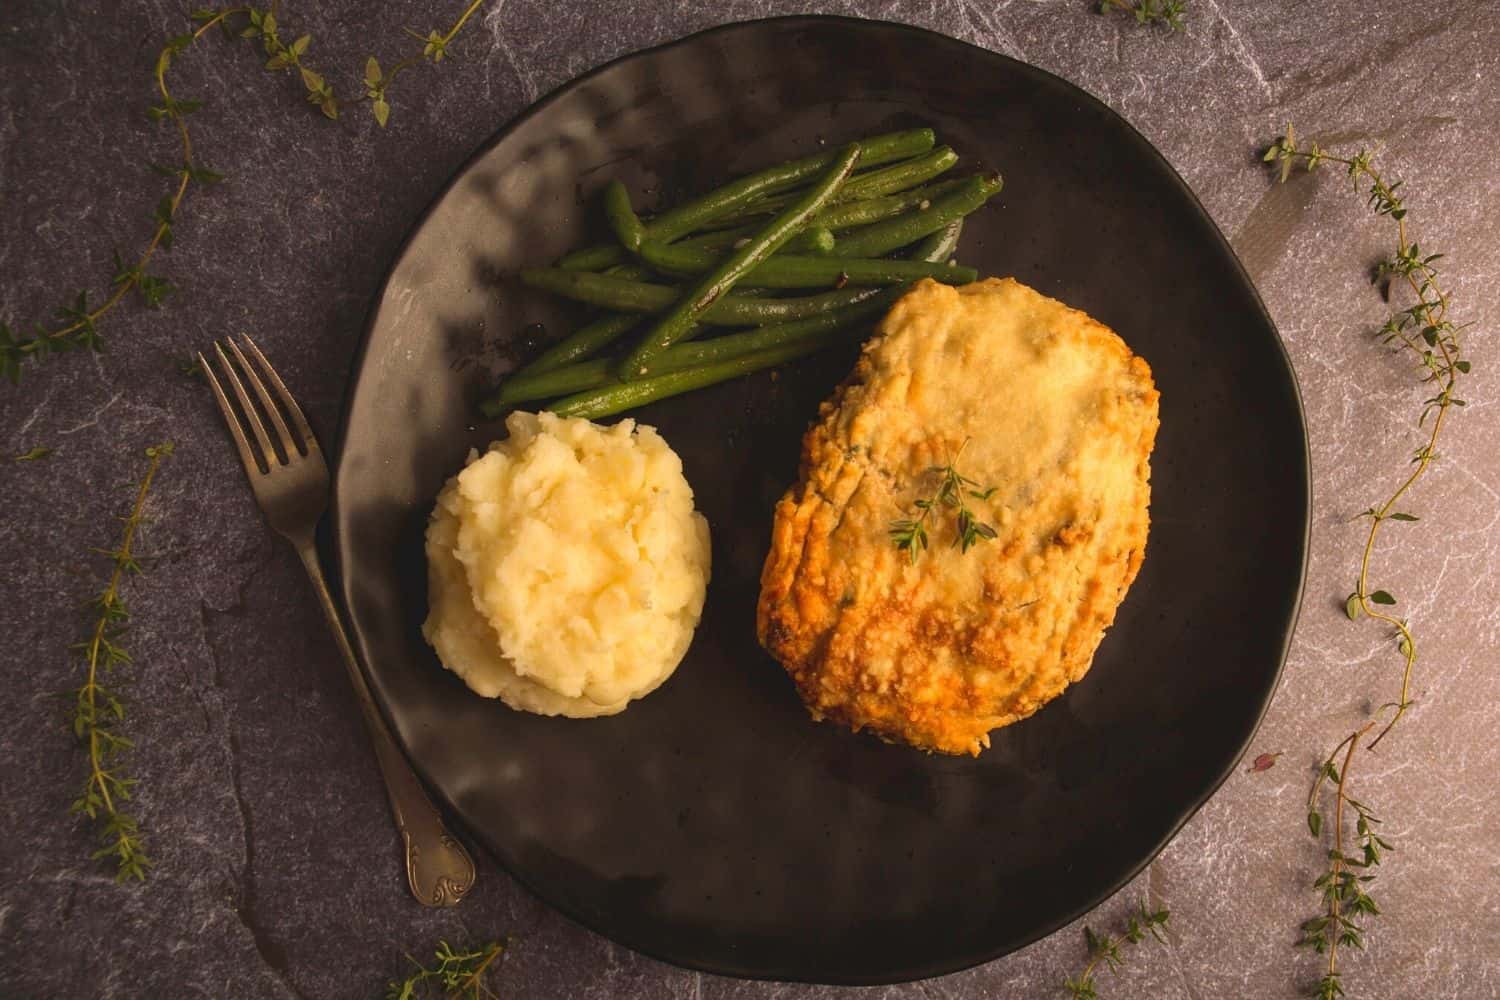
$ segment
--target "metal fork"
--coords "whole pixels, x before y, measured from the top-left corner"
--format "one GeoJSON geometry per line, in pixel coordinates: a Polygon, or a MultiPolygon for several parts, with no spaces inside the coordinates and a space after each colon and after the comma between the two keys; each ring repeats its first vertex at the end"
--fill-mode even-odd
{"type": "Polygon", "coordinates": [[[315,545],[315,529],[326,507],[330,478],[322,452],[301,410],[273,368],[249,336],[242,336],[245,350],[228,338],[229,355],[220,344],[213,345],[217,360],[239,406],[234,408],[212,366],[201,352],[197,356],[231,433],[258,503],[270,526],[292,544],[302,561],[342,655],[380,766],[395,822],[404,840],[407,879],[415,898],[426,906],[451,906],[459,902],[476,881],[475,865],[465,849],[449,831],[401,752],[375,704],[323,577],[315,545]],[[262,414],[276,433],[268,436],[262,414]],[[246,393],[247,382],[260,406],[246,393]]]}

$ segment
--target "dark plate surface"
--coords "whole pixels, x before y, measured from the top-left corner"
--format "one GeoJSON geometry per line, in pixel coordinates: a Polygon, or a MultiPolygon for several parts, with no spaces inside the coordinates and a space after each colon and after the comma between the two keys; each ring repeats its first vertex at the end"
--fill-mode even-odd
{"type": "Polygon", "coordinates": [[[615,62],[555,92],[505,128],[460,172],[414,231],[380,294],[348,399],[334,525],[344,598],[375,690],[419,770],[503,865],[550,904],[621,943],[670,961],[726,974],[833,982],[882,982],[936,975],[995,957],[1050,932],[1103,900],[1143,867],[1232,770],[1262,716],[1279,673],[1304,578],[1309,499],[1306,439],[1294,379],[1274,327],[1227,244],[1178,176],[1138,133],[1096,100],[1049,74],[963,43],[904,26],[829,18],[789,18],[729,26],[615,62]],[[927,756],[809,721],[784,673],[755,643],[754,604],[774,501],[795,477],[801,432],[853,361],[851,350],[655,405],[638,413],[677,449],[713,532],[713,575],[704,618],[687,658],[665,687],[612,719],[573,721],[523,715],[472,695],[437,663],[418,630],[426,608],[422,531],[433,497],[470,448],[503,433],[500,423],[476,424],[471,403],[491,375],[522,353],[521,328],[536,320],[564,330],[573,317],[505,277],[515,268],[548,260],[599,229],[593,193],[619,175],[642,202],[709,187],[730,175],[858,135],[927,123],[967,161],[1001,169],[1006,190],[967,227],[960,256],[986,274],[1012,275],[1110,324],[1152,365],[1162,395],[1150,538],[1144,567],[1086,679],[1027,722],[1002,730],[978,760],[927,756]]]}

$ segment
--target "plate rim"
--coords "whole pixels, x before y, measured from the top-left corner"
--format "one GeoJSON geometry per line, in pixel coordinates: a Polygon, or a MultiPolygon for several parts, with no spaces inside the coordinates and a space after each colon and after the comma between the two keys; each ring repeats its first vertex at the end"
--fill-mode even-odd
{"type": "Polygon", "coordinates": [[[1103,905],[1147,869],[1238,768],[1260,728],[1279,689],[1304,602],[1310,562],[1313,495],[1311,450],[1302,391],[1289,350],[1253,279],[1226,236],[1188,183],[1152,142],[1123,115],[1077,83],[1030,63],[919,25],[885,19],[826,14],[793,14],[724,22],[619,55],[562,82],[513,115],[475,147],[418,213],[392,256],[367,309],[341,399],[327,523],[331,559],[324,560],[335,576],[334,592],[361,671],[384,721],[422,784],[488,859],[540,902],[593,933],[674,967],[749,980],[859,986],[900,984],[948,975],[993,962],[1051,935],[1103,905]],[[967,54],[1009,65],[1009,69],[1067,89],[1092,110],[1103,113],[1124,126],[1125,133],[1170,179],[1214,238],[1250,295],[1258,316],[1270,334],[1283,369],[1301,436],[1302,529],[1298,540],[1300,569],[1284,614],[1283,636],[1275,668],[1236,753],[1171,822],[1167,831],[1136,865],[1073,911],[992,947],[904,968],[901,973],[817,978],[756,970],[665,954],[651,942],[600,927],[575,906],[557,903],[533,883],[529,875],[505,863],[430,777],[402,738],[388,706],[369,670],[370,654],[365,634],[356,626],[345,566],[352,546],[343,526],[347,509],[341,488],[351,413],[388,286],[438,206],[469,171],[523,123],[540,114],[570,91],[628,62],[692,45],[717,35],[771,26],[876,29],[970,50],[967,54]]]}

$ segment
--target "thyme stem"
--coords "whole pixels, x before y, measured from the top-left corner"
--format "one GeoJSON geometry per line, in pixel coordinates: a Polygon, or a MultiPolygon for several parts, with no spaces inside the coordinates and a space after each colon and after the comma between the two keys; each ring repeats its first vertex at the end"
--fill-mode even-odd
{"type": "MultiPolygon", "coordinates": [[[[1368,724],[1345,741],[1347,747],[1337,783],[1334,822],[1334,854],[1331,860],[1331,868],[1335,883],[1344,869],[1343,843],[1344,831],[1344,807],[1347,800],[1346,787],[1351,763],[1359,744],[1359,737],[1370,728],[1368,724]]],[[[1334,936],[1330,941],[1327,966],[1328,975],[1337,976],[1338,937],[1334,936]]],[[[1341,899],[1339,893],[1333,893],[1329,898],[1329,913],[1334,923],[1338,922],[1341,912],[1341,899]]]]}
{"type": "Polygon", "coordinates": [[[99,614],[86,640],[80,646],[87,666],[84,684],[74,692],[73,732],[87,748],[89,770],[81,796],[72,805],[70,811],[101,822],[100,837],[103,842],[93,858],[115,857],[118,880],[143,879],[150,862],[146,856],[136,821],[123,810],[121,799],[128,799],[136,779],[121,777],[112,765],[120,752],[132,744],[114,730],[113,724],[124,718],[123,702],[103,685],[101,673],[131,659],[118,642],[129,618],[121,592],[125,577],[141,569],[135,554],[136,539],[143,520],[146,500],[163,459],[172,453],[172,444],[166,443],[146,449],[148,467],[137,487],[118,547],[106,553],[114,564],[105,587],[93,603],[99,614]]]}

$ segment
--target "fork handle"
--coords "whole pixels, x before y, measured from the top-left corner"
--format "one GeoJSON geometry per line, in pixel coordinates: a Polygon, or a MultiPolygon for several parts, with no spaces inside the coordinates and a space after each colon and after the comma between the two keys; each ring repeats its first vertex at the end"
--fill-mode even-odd
{"type": "Polygon", "coordinates": [[[403,838],[407,879],[412,893],[421,904],[434,907],[456,905],[472,887],[476,877],[475,865],[464,847],[446,828],[441,817],[406,760],[374,702],[325,581],[312,538],[294,543],[340,650],[379,763],[396,826],[403,838]]]}

